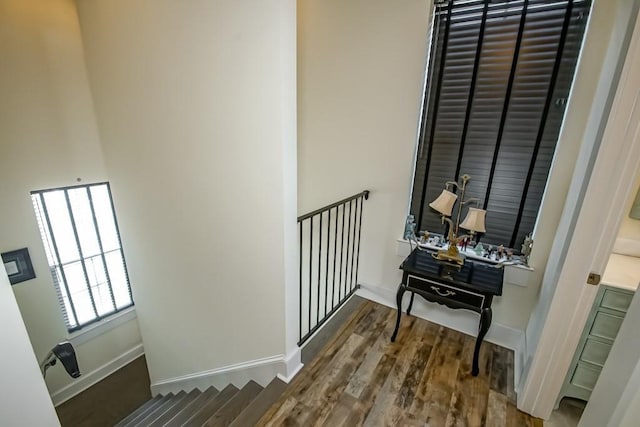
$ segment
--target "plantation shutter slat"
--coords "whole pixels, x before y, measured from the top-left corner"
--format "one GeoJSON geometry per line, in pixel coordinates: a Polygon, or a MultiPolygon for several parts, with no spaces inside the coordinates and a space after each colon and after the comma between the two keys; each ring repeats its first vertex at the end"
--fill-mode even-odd
{"type": "Polygon", "coordinates": [[[429,66],[411,205],[411,212],[416,218],[420,230],[445,233],[439,214],[429,209],[428,204],[438,196],[446,181],[457,180],[461,174],[469,174],[472,178],[467,188],[468,197],[476,197],[487,210],[486,223],[487,232],[481,238],[482,242],[517,247],[533,229],[551,165],[568,95],[575,69],[590,5],[589,1],[504,0],[500,1],[451,0],[437,3],[435,7],[429,66]]]}

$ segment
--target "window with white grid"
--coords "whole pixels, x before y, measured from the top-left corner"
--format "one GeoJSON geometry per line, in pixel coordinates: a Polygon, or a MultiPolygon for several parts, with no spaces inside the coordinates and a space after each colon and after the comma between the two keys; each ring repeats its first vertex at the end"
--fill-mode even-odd
{"type": "Polygon", "coordinates": [[[32,200],[51,273],[68,330],[74,331],[125,309],[133,305],[131,290],[112,200],[110,188],[108,183],[93,184],[37,191],[31,193],[32,200]]]}

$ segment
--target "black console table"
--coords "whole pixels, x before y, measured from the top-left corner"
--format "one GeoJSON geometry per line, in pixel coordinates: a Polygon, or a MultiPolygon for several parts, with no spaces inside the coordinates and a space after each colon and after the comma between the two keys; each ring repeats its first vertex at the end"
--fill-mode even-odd
{"type": "Polygon", "coordinates": [[[479,372],[478,361],[480,346],[490,326],[492,318],[491,306],[493,297],[502,295],[503,275],[503,268],[498,268],[491,264],[467,259],[464,265],[460,266],[436,260],[433,251],[415,249],[404,261],[400,267],[403,271],[403,277],[397,292],[397,316],[395,329],[390,341],[395,341],[399,327],[402,309],[402,298],[405,291],[413,292],[406,314],[410,314],[414,299],[416,293],[429,301],[441,304],[453,309],[468,309],[480,314],[479,330],[475,345],[472,369],[472,375],[477,376],[479,372]]]}

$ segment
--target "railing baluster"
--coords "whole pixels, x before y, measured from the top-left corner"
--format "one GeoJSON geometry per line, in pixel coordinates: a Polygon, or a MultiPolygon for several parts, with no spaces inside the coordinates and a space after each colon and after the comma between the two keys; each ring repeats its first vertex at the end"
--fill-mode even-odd
{"type": "Polygon", "coordinates": [[[299,341],[297,345],[301,345],[313,335],[324,323],[336,311],[353,295],[358,286],[357,281],[362,221],[363,201],[368,198],[368,190],[358,194],[302,216],[298,217],[299,233],[299,302],[300,306],[299,317],[299,341]],[[303,290],[307,287],[303,282],[306,254],[304,221],[309,219],[308,274],[307,315],[308,326],[303,328],[303,290]],[[313,287],[314,251],[314,221],[318,217],[317,260],[316,307],[316,322],[312,324],[313,287]],[[331,308],[329,311],[329,268],[331,252],[331,227],[332,211],[334,207],[333,270],[331,277],[331,308]],[[321,319],[322,269],[322,253],[323,234],[326,227],[326,238],[324,290],[324,313],[321,319]],[[342,229],[340,235],[340,251],[338,251],[338,228],[342,229]],[[340,222],[340,209],[342,209],[342,219],[340,222]],[[324,218],[325,211],[327,215],[326,222],[324,218]],[[345,230],[346,232],[346,247],[345,244],[345,230]],[[347,214],[347,203],[349,211],[347,214]]]}
{"type": "Polygon", "coordinates": [[[341,236],[340,267],[340,285],[339,290],[340,300],[342,299],[343,277],[342,273],[343,269],[344,239],[346,208],[346,201],[342,206],[343,210],[342,211],[342,227],[341,236]]]}
{"type": "Polygon", "coordinates": [[[338,226],[339,212],[338,207],[336,207],[335,231],[334,242],[333,270],[332,281],[333,281],[332,292],[332,310],[334,309],[335,299],[336,272],[337,250],[337,244],[338,236],[337,232],[338,230],[338,226]]]}
{"type": "Polygon", "coordinates": [[[302,294],[303,284],[302,280],[303,260],[303,221],[299,221],[299,309],[300,307],[299,316],[299,338],[301,342],[303,336],[302,325],[302,294]]]}
{"type": "Polygon", "coordinates": [[[351,252],[352,253],[350,271],[350,291],[353,290],[353,278],[354,269],[355,247],[355,242],[356,238],[355,234],[356,230],[356,217],[358,210],[358,202],[359,198],[355,200],[355,204],[354,221],[353,236],[351,252]]]}
{"type": "Polygon", "coordinates": [[[310,218],[310,235],[309,258],[309,292],[308,297],[309,301],[308,306],[308,327],[310,331],[312,327],[311,324],[311,311],[312,304],[311,306],[312,298],[312,274],[313,264],[312,260],[313,246],[313,218],[310,218]]]}
{"type": "Polygon", "coordinates": [[[349,251],[351,231],[351,227],[352,205],[352,199],[349,203],[348,227],[347,232],[347,247],[345,257],[346,262],[345,263],[345,296],[347,293],[347,278],[349,263],[349,251]]]}
{"type": "Polygon", "coordinates": [[[317,295],[316,306],[317,310],[316,325],[320,322],[319,312],[320,314],[320,299],[321,277],[321,262],[322,250],[321,252],[322,246],[322,231],[323,215],[322,211],[319,215],[319,227],[318,234],[319,232],[318,245],[318,274],[317,291],[317,295]]]}
{"type": "Polygon", "coordinates": [[[326,211],[328,215],[327,222],[327,236],[326,257],[325,280],[325,300],[324,315],[326,318],[327,312],[328,287],[328,282],[329,260],[330,233],[331,217],[331,210],[326,211]]]}
{"type": "Polygon", "coordinates": [[[358,236],[357,254],[358,254],[356,261],[356,269],[355,276],[356,286],[358,286],[358,269],[359,265],[360,245],[361,236],[362,216],[362,210],[363,212],[362,206],[364,202],[364,200],[368,198],[368,192],[364,197],[364,199],[361,199],[361,208],[359,214],[358,236]]]}

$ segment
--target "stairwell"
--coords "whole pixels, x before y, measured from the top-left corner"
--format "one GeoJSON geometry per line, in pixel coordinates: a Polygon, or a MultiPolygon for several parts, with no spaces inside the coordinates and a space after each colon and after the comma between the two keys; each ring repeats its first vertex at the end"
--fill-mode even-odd
{"type": "Polygon", "coordinates": [[[196,389],[189,392],[182,391],[176,394],[170,393],[163,396],[159,395],[146,402],[124,419],[117,423],[117,427],[149,426],[158,427],[165,426],[169,427],[186,426],[249,426],[254,425],[278,398],[286,387],[284,382],[276,378],[264,388],[255,382],[250,380],[243,388],[239,389],[233,385],[229,385],[220,391],[212,387],[204,391],[196,389]]]}
{"type": "MultiPolygon", "coordinates": [[[[196,389],[189,392],[182,391],[176,394],[159,395],[144,403],[129,415],[116,424],[117,427],[150,426],[158,427],[163,426],[171,427],[184,426],[228,426],[241,427],[254,426],[285,391],[288,385],[276,377],[264,388],[252,380],[240,389],[231,384],[219,391],[213,387],[203,391],[196,389]]],[[[302,363],[308,364],[317,357],[338,331],[359,308],[366,301],[360,297],[353,295],[313,338],[302,347],[302,363]]]]}

